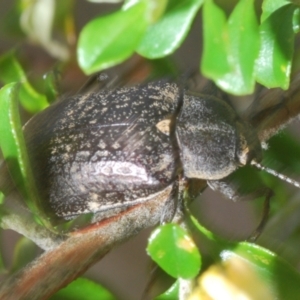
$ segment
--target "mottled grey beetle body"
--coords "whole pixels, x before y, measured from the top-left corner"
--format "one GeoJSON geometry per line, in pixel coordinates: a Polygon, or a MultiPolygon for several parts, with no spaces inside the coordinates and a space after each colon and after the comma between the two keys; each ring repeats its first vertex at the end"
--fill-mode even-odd
{"type": "Polygon", "coordinates": [[[251,158],[260,159],[260,146],[256,136],[246,123],[242,122],[229,104],[212,96],[183,92],[176,83],[160,81],[140,86],[102,91],[98,93],[72,97],[56,103],[30,120],[24,128],[25,138],[36,183],[46,209],[59,217],[68,219],[80,214],[97,212],[120,207],[123,208],[159,197],[172,197],[176,188],[176,182],[179,177],[195,178],[213,180],[224,178],[231,173],[239,166],[250,162],[251,158]]]}

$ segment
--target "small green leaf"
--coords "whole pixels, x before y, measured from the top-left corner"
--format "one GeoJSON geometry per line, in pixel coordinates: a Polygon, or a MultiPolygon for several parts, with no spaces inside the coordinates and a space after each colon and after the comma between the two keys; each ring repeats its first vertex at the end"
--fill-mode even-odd
{"type": "Polygon", "coordinates": [[[160,58],[173,53],[181,44],[187,35],[196,14],[203,2],[203,0],[184,0],[176,2],[158,22],[149,27],[137,49],[138,54],[151,59],[160,58]]]}
{"type": "Polygon", "coordinates": [[[116,300],[116,298],[106,289],[100,285],[90,280],[83,278],[79,278],[74,281],[65,288],[62,289],[49,299],[54,300],[89,300],[93,299],[110,300],[116,300]]]}
{"type": "MultiPolygon", "coordinates": [[[[146,17],[149,23],[150,24],[151,24],[157,21],[164,13],[169,0],[147,0],[147,6],[146,17]]],[[[144,1],[142,0],[125,0],[123,8],[125,8],[129,5],[133,5],[138,1],[144,1]]]]}
{"type": "Polygon", "coordinates": [[[118,3],[123,1],[125,0],[87,0],[88,2],[99,3],[118,3]]]}
{"type": "Polygon", "coordinates": [[[3,156],[13,177],[15,183],[20,190],[28,206],[37,216],[42,214],[42,205],[40,204],[38,196],[31,171],[23,134],[18,108],[18,89],[19,85],[15,83],[11,83],[4,86],[0,91],[0,145],[3,156]]]}
{"type": "MultiPolygon", "coordinates": [[[[3,262],[2,250],[2,246],[0,249],[0,275],[7,273],[7,271],[5,267],[4,260],[3,262]]],[[[2,229],[0,232],[0,237],[2,233],[2,229]]],[[[1,207],[0,210],[1,212],[1,207]]]]}
{"type": "Polygon", "coordinates": [[[170,224],[162,225],[154,231],[149,239],[149,243],[147,249],[148,253],[154,261],[170,275],[176,278],[180,277],[183,278],[191,278],[196,276],[200,269],[201,261],[200,254],[195,244],[186,231],[176,224],[170,224]]]}
{"type": "Polygon", "coordinates": [[[17,4],[15,5],[11,5],[7,7],[3,7],[3,4],[2,7],[2,11],[6,13],[1,17],[0,22],[0,31],[1,39],[5,40],[5,38],[9,37],[20,38],[24,38],[24,34],[20,27],[20,13],[21,15],[19,1],[13,1],[17,4]]]}
{"type": "Polygon", "coordinates": [[[5,160],[9,160],[10,167],[12,171],[12,174],[16,175],[17,181],[19,183],[23,182],[23,177],[25,177],[25,166],[23,154],[24,154],[21,148],[24,147],[24,142],[22,132],[21,122],[18,113],[17,94],[18,84],[12,83],[4,86],[0,91],[0,146],[5,160]]]}
{"type": "Polygon", "coordinates": [[[203,34],[204,38],[203,47],[203,53],[201,69],[204,75],[212,79],[220,77],[229,72],[230,72],[230,68],[227,57],[228,37],[227,29],[226,16],[222,9],[217,6],[212,0],[208,0],[204,2],[203,11],[203,34]]]}
{"type": "Polygon", "coordinates": [[[178,300],[179,298],[179,284],[178,279],[167,291],[155,298],[155,300],[178,300]]]}
{"type": "Polygon", "coordinates": [[[283,6],[284,6],[291,3],[291,1],[287,0],[264,0],[262,4],[262,10],[261,19],[261,23],[267,19],[270,15],[283,6]]]}
{"type": "Polygon", "coordinates": [[[232,71],[218,84],[228,91],[235,94],[244,94],[253,93],[255,81],[254,76],[254,69],[255,61],[257,57],[259,49],[259,41],[258,22],[255,11],[254,2],[253,0],[241,0],[236,6],[228,20],[228,28],[230,44],[228,59],[230,63],[232,71]]]}
{"type": "Polygon", "coordinates": [[[267,250],[253,244],[242,243],[238,243],[234,249],[230,250],[223,250],[220,254],[221,262],[212,265],[203,273],[198,278],[198,284],[190,295],[191,299],[263,299],[267,300],[280,299],[284,299],[295,300],[299,298],[299,274],[286,263],[274,254],[267,250]]]}
{"type": "Polygon", "coordinates": [[[300,29],[300,9],[296,9],[293,16],[293,29],[295,34],[299,33],[300,29]]]}
{"type": "Polygon", "coordinates": [[[58,83],[60,76],[59,72],[57,70],[53,70],[48,72],[43,76],[43,82],[42,80],[43,86],[43,92],[46,96],[48,100],[49,103],[51,103],[58,98],[59,94],[58,89],[59,84],[58,83]]]}
{"type": "MultiPolygon", "coordinates": [[[[290,265],[280,257],[268,250],[253,243],[232,243],[224,240],[211,233],[198,223],[194,217],[190,216],[192,222],[199,231],[212,242],[211,249],[216,248],[209,253],[213,258],[217,252],[221,260],[221,264],[214,265],[202,274],[200,276],[198,280],[203,292],[215,291],[224,296],[226,291],[229,299],[238,292],[244,295],[247,295],[247,299],[289,299],[294,300],[298,299],[300,292],[300,274],[290,265]],[[261,292],[269,297],[257,297],[261,292]]],[[[194,291],[193,297],[199,296],[199,288],[194,291]]]]}
{"type": "Polygon", "coordinates": [[[258,54],[259,46],[258,21],[256,16],[254,4],[254,0],[241,0],[235,7],[226,24],[225,14],[212,2],[208,1],[205,6],[204,15],[204,50],[202,66],[202,72],[207,76],[213,79],[218,86],[230,93],[239,95],[253,93],[255,81],[254,74],[254,64],[258,54]]]}
{"type": "Polygon", "coordinates": [[[0,190],[0,205],[3,204],[5,196],[4,195],[0,190]]]}
{"type": "Polygon", "coordinates": [[[149,11],[148,15],[151,23],[155,22],[156,21],[163,15],[165,11],[169,1],[167,0],[150,0],[149,3],[148,9],[149,11]]]}
{"type": "Polygon", "coordinates": [[[276,87],[280,87],[283,89],[287,89],[289,85],[289,79],[291,71],[291,65],[294,48],[294,23],[293,23],[295,11],[298,10],[296,6],[289,4],[279,8],[268,16],[262,23],[260,27],[260,31],[261,45],[256,65],[256,77],[258,82],[269,88],[276,87]]]}
{"type": "Polygon", "coordinates": [[[277,255],[266,249],[257,245],[249,243],[238,243],[236,247],[232,250],[225,250],[221,252],[221,259],[225,262],[230,259],[236,257],[243,260],[250,265],[259,277],[260,281],[265,285],[267,285],[273,296],[273,299],[298,299],[300,292],[300,274],[291,266],[277,255]]]}
{"type": "Polygon", "coordinates": [[[43,95],[38,93],[31,85],[27,79],[24,71],[12,52],[8,52],[0,57],[0,70],[1,68],[0,77],[0,81],[6,84],[13,82],[18,82],[22,83],[19,89],[19,97],[21,105],[28,111],[32,113],[35,113],[42,110],[48,106],[47,98],[43,95]]]}
{"type": "Polygon", "coordinates": [[[89,22],[83,29],[80,34],[77,51],[79,65],[85,73],[89,74],[113,66],[131,56],[139,43],[148,25],[147,17],[147,6],[146,1],[141,1],[127,8],[106,16],[97,18],[89,22]]]}
{"type": "MultiPolygon", "coordinates": [[[[33,0],[22,0],[21,4],[22,12],[20,19],[20,24],[22,29],[32,41],[39,44],[43,46],[48,53],[61,60],[65,61],[69,58],[70,54],[67,45],[60,40],[53,39],[53,27],[56,14],[57,5],[60,3],[53,0],[41,0],[37,1],[33,0]]],[[[59,1],[62,2],[67,2],[65,1],[59,1]]]]}
{"type": "Polygon", "coordinates": [[[35,243],[34,243],[30,240],[24,237],[21,237],[17,243],[14,249],[14,253],[12,266],[10,272],[14,273],[15,272],[20,269],[24,267],[36,257],[37,253],[37,247],[35,243]]]}
{"type": "Polygon", "coordinates": [[[278,171],[285,170],[292,172],[300,173],[300,143],[291,135],[284,131],[280,135],[276,135],[271,138],[268,142],[268,149],[264,151],[264,163],[274,169],[278,171]]]}

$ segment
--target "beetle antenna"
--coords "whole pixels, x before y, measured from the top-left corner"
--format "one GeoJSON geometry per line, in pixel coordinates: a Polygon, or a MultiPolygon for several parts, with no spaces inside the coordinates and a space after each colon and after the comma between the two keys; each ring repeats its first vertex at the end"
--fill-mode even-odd
{"type": "Polygon", "coordinates": [[[264,166],[259,163],[255,161],[252,161],[251,164],[257,168],[270,174],[298,188],[300,188],[300,183],[274,170],[264,166]]]}

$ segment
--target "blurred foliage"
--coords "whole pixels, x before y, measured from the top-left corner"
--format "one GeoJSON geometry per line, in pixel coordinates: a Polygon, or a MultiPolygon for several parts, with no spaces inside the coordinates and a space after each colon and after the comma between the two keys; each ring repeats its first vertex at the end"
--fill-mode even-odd
{"type": "MultiPolygon", "coordinates": [[[[77,35],[73,11],[76,1],[35,0],[15,0],[8,15],[1,20],[0,35],[14,39],[15,49],[7,49],[0,57],[0,80],[3,86],[0,92],[0,145],[4,159],[8,159],[14,177],[21,187],[27,204],[38,216],[44,217],[37,198],[22,134],[18,103],[31,115],[47,107],[58,95],[55,71],[44,70],[48,73],[41,80],[43,88],[32,83],[16,49],[22,52],[20,45],[29,41],[42,48],[60,64],[64,70],[77,63],[86,74],[97,72],[126,60],[135,53],[149,59],[160,59],[174,53],[182,44],[188,35],[196,15],[202,12],[203,24],[203,53],[199,70],[225,91],[237,95],[253,93],[256,81],[269,88],[276,87],[288,89],[290,76],[293,69],[293,60],[299,57],[296,40],[300,25],[298,1],[274,0],[265,0],[258,6],[254,0],[226,1],[200,0],[129,0],[120,3],[112,13],[93,18],[77,35]]],[[[261,247],[248,243],[229,243],[209,232],[190,215],[193,230],[189,232],[175,225],[166,225],[155,230],[149,240],[148,251],[153,260],[178,280],[168,291],[156,299],[178,299],[178,283],[181,278],[197,277],[198,286],[189,300],[210,295],[209,285],[211,281],[231,297],[253,290],[259,285],[264,299],[296,299],[300,293],[299,286],[300,278],[298,273],[277,255],[261,247]],[[195,235],[204,238],[203,244],[211,244],[211,251],[209,260],[205,255],[201,258],[197,247],[192,240],[195,235]],[[233,275],[237,272],[247,275],[244,280],[233,275]],[[204,267],[199,271],[202,258],[204,267]],[[245,286],[245,281],[252,283],[245,286]]],[[[244,191],[253,192],[265,185],[273,189],[275,193],[272,209],[274,223],[288,221],[290,214],[286,214],[293,204],[293,211],[300,211],[299,201],[288,203],[291,192],[279,179],[245,167],[233,175],[244,191]]],[[[264,163],[279,171],[287,170],[300,174],[300,144],[292,137],[283,133],[270,139],[269,147],[264,156],[264,163]]],[[[78,279],[51,299],[115,299],[105,288],[85,279],[78,279]]],[[[23,239],[16,245],[12,270],[16,271],[32,259],[34,247],[30,241],[23,239]]],[[[300,248],[299,221],[291,225],[285,240],[291,240],[295,249],[300,248]]],[[[299,257],[293,257],[289,261],[299,263],[299,257]]],[[[5,269],[0,256],[0,271],[5,269]]],[[[101,4],[101,0],[89,0],[101,4]]],[[[29,69],[31,61],[25,61],[29,69]]]]}
{"type": "Polygon", "coordinates": [[[0,81],[5,84],[8,84],[14,82],[18,82],[22,83],[19,89],[19,93],[18,97],[20,102],[25,109],[32,113],[35,113],[42,110],[48,106],[48,102],[46,96],[37,92],[32,86],[29,82],[24,71],[22,67],[16,58],[15,54],[12,52],[8,52],[0,57],[0,69],[1,67],[0,81]]]}
{"type": "Polygon", "coordinates": [[[111,300],[117,300],[107,289],[100,285],[90,280],[83,278],[78,278],[70,284],[65,288],[60,291],[50,298],[52,300],[88,300],[92,299],[111,300]]]}
{"type": "Polygon", "coordinates": [[[280,87],[284,89],[288,89],[294,50],[295,33],[299,31],[299,8],[297,3],[280,0],[273,1],[265,0],[262,5],[262,13],[260,17],[257,13],[254,0],[242,0],[237,3],[228,17],[222,7],[211,0],[204,1],[198,0],[169,1],[166,7],[164,1],[149,0],[145,1],[125,1],[125,5],[118,12],[102,17],[97,18],[88,23],[80,34],[77,52],[80,65],[87,74],[112,66],[127,58],[136,51],[142,56],[153,59],[160,58],[173,53],[179,48],[191,27],[192,22],[198,10],[203,6],[203,55],[201,65],[201,70],[204,75],[214,80],[218,86],[230,93],[239,95],[253,93],[255,80],[268,87],[280,87]],[[151,4],[159,7],[159,11],[165,11],[158,19],[149,14],[151,4]],[[120,45],[126,45],[123,57],[118,54],[120,45]],[[102,36],[97,34],[102,31],[110,36],[109,42],[102,36]],[[112,26],[116,21],[124,26],[112,26]],[[128,36],[135,40],[127,43],[128,36]],[[138,24],[132,20],[139,18],[138,24]],[[95,50],[95,41],[97,41],[97,49],[95,50]],[[126,28],[126,32],[119,28],[126,28]],[[138,8],[138,12],[134,11],[138,8]]]}
{"type": "Polygon", "coordinates": [[[7,163],[11,172],[14,176],[14,180],[20,189],[29,208],[38,215],[41,210],[39,206],[38,199],[29,163],[24,139],[22,129],[18,108],[18,83],[8,83],[0,91],[0,145],[3,156],[7,163]]]}
{"type": "Polygon", "coordinates": [[[179,225],[170,223],[161,226],[155,230],[153,232],[149,238],[149,243],[147,249],[148,253],[154,261],[170,275],[176,278],[194,278],[198,273],[201,266],[201,258],[197,247],[187,232],[182,228],[179,225]]]}

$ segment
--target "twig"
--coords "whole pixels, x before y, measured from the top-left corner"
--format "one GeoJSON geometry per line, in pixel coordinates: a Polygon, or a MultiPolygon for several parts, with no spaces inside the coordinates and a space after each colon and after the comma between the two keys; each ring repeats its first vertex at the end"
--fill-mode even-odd
{"type": "Polygon", "coordinates": [[[19,214],[8,212],[3,216],[2,215],[0,222],[0,226],[4,229],[11,229],[26,237],[31,240],[43,250],[49,250],[53,249],[59,245],[64,239],[63,237],[59,235],[52,232],[44,227],[39,225],[33,221],[32,217],[24,216],[24,214],[19,214]]]}
{"type": "MultiPolygon", "coordinates": [[[[91,266],[105,255],[113,247],[139,232],[143,229],[157,224],[160,220],[162,210],[167,200],[167,195],[160,195],[162,196],[142,204],[137,205],[115,216],[98,223],[94,224],[83,230],[72,233],[70,237],[56,248],[45,253],[30,264],[20,272],[16,274],[3,283],[0,290],[0,299],[5,300],[34,300],[47,299],[57,291],[68,284],[86,271],[91,266]]],[[[171,193],[171,189],[167,192],[171,193]]]]}

